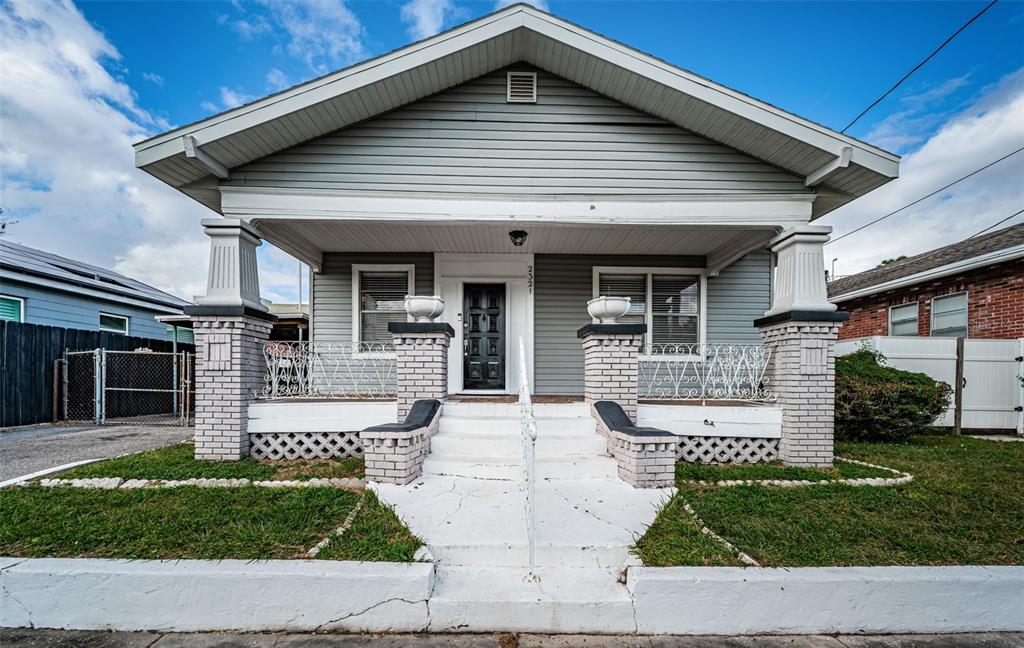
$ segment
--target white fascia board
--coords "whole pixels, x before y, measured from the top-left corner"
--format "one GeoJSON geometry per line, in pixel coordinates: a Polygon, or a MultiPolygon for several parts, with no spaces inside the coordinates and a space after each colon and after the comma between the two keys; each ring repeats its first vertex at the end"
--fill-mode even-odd
{"type": "Polygon", "coordinates": [[[489,16],[423,41],[240,107],[135,144],[136,166],[141,167],[184,152],[183,135],[192,135],[199,144],[205,144],[347,93],[496,37],[523,25],[519,14],[523,7],[515,8],[489,16]]]}
{"type": "Polygon", "coordinates": [[[969,259],[924,271],[882,283],[834,296],[830,296],[829,300],[833,302],[844,302],[861,297],[901,288],[963,272],[1024,257],[1024,244],[1002,249],[969,259]]]}
{"type": "Polygon", "coordinates": [[[889,177],[897,177],[899,156],[839,133],[693,74],[624,45],[615,42],[546,14],[528,11],[523,15],[525,27],[657,82],[779,132],[841,157],[843,147],[853,147],[853,160],[858,164],[889,177]]]}
{"type": "Polygon", "coordinates": [[[780,227],[792,227],[809,223],[814,196],[809,194],[707,195],[628,197],[597,196],[550,199],[528,196],[507,197],[502,199],[460,196],[441,197],[424,194],[388,197],[323,190],[296,190],[221,186],[223,215],[249,220],[254,223],[292,219],[309,220],[350,220],[444,222],[507,222],[579,224],[716,225],[746,225],[780,227]]]}
{"type": "Polygon", "coordinates": [[[0,279],[53,289],[78,295],[91,297],[113,303],[134,306],[148,310],[171,314],[178,314],[182,312],[182,307],[177,308],[93,289],[78,285],[66,283],[46,278],[12,272],[5,270],[0,270],[0,279]]]}

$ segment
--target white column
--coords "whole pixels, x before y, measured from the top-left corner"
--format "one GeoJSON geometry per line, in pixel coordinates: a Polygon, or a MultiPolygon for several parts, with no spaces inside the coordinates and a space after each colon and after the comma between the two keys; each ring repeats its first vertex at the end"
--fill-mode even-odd
{"type": "Polygon", "coordinates": [[[260,302],[260,296],[256,249],[261,243],[258,232],[254,227],[242,220],[233,218],[215,218],[201,221],[205,232],[210,238],[211,246],[206,294],[193,299],[197,305],[207,307],[246,307],[265,313],[268,309],[260,302]]]}
{"type": "Polygon", "coordinates": [[[824,270],[824,257],[823,246],[829,239],[831,227],[806,225],[786,230],[771,241],[772,250],[777,256],[777,266],[772,307],[764,315],[768,316],[795,311],[835,312],[837,306],[828,302],[824,270]]]}

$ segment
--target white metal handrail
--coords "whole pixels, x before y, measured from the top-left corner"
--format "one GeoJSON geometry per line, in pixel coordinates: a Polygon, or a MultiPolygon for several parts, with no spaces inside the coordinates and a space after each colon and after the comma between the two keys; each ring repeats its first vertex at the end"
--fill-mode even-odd
{"type": "Polygon", "coordinates": [[[268,399],[314,397],[381,399],[396,397],[396,358],[393,346],[389,343],[335,343],[270,341],[263,346],[267,371],[261,396],[268,399]]]}
{"type": "Polygon", "coordinates": [[[771,358],[771,350],[762,344],[680,344],[676,345],[654,345],[649,354],[640,357],[638,370],[639,398],[647,400],[731,400],[755,402],[774,401],[775,396],[768,387],[767,369],[771,358]]]}
{"type": "Polygon", "coordinates": [[[525,510],[528,550],[529,580],[538,580],[535,571],[535,481],[536,477],[535,452],[537,429],[530,392],[524,339],[519,336],[519,402],[521,414],[521,434],[523,461],[523,488],[525,492],[525,510]]]}

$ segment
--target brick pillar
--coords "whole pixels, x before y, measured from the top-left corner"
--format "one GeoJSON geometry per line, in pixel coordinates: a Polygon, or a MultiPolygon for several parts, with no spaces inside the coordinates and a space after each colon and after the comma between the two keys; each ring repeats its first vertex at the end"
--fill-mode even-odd
{"type": "Polygon", "coordinates": [[[579,329],[577,335],[581,339],[584,353],[585,402],[589,405],[604,400],[617,402],[632,420],[636,421],[638,392],[638,357],[647,325],[627,324],[590,324],[579,329]]]}
{"type": "Polygon", "coordinates": [[[422,399],[436,399],[444,402],[448,394],[448,353],[451,339],[455,332],[448,323],[390,322],[387,328],[393,335],[396,357],[396,381],[397,387],[398,421],[404,420],[413,402],[422,399]]]}
{"type": "Polygon", "coordinates": [[[195,371],[195,459],[222,461],[237,461],[249,455],[248,420],[248,406],[265,384],[266,369],[263,348],[273,325],[273,316],[246,308],[194,306],[185,309],[192,316],[197,352],[195,371]]]}
{"type": "Polygon", "coordinates": [[[777,395],[777,401],[782,410],[782,435],[780,441],[779,458],[786,465],[828,467],[833,463],[834,401],[835,365],[834,347],[840,325],[848,314],[844,312],[813,313],[789,313],[756,321],[765,344],[772,353],[766,373],[768,390],[777,395]]]}

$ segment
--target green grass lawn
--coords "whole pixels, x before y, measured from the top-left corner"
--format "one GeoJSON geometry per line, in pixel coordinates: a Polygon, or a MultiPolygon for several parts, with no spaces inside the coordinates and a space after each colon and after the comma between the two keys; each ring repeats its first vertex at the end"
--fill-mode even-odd
{"type": "Polygon", "coordinates": [[[51,477],[72,478],[121,477],[127,479],[149,479],[180,480],[194,478],[246,478],[252,480],[304,480],[314,478],[325,478],[364,477],[364,464],[362,459],[293,461],[264,463],[248,458],[235,462],[220,462],[198,461],[193,458],[194,446],[190,443],[181,443],[153,450],[81,466],[51,477]]]}
{"type": "MultiPolygon", "coordinates": [[[[687,500],[707,526],[765,566],[1024,564],[1024,444],[927,435],[915,438],[908,444],[840,444],[836,454],[909,472],[915,477],[913,483],[895,487],[814,486],[799,488],[744,486],[727,488],[697,487],[682,483],[687,479],[732,479],[779,478],[780,467],[683,467],[677,472],[680,491],[637,544],[636,551],[646,565],[740,565],[729,552],[701,534],[681,504],[687,500]]],[[[838,463],[836,473],[863,468],[838,463]]]]}
{"type": "Polygon", "coordinates": [[[358,491],[324,488],[274,489],[253,487],[105,490],[29,487],[0,490],[0,555],[31,557],[94,557],[152,559],[197,558],[282,559],[304,557],[307,550],[340,525],[362,494],[358,491]]]}
{"type": "Polygon", "coordinates": [[[823,469],[786,467],[777,461],[746,465],[721,465],[682,463],[676,465],[676,479],[678,484],[688,481],[701,481],[712,482],[726,480],[799,480],[815,481],[874,477],[891,478],[895,475],[890,472],[843,462],[836,462],[833,469],[823,469]]]}
{"type": "Polygon", "coordinates": [[[340,539],[336,537],[318,554],[317,559],[372,561],[411,562],[416,552],[423,543],[398,519],[392,508],[381,503],[372,491],[366,491],[364,504],[344,534],[340,539]]]}

